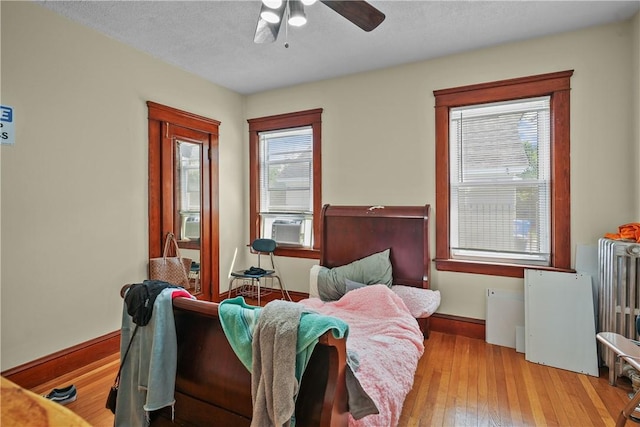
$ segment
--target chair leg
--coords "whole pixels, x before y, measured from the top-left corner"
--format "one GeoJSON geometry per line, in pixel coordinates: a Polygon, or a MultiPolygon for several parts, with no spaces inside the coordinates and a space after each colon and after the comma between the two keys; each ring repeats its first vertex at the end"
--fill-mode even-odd
{"type": "MultiPolygon", "coordinates": [[[[259,308],[261,305],[261,300],[260,302],[261,296],[260,283],[260,279],[255,279],[255,280],[257,283],[257,304],[259,308]]],[[[254,280],[253,278],[252,280],[254,280]]]]}
{"type": "Polygon", "coordinates": [[[231,277],[229,284],[228,294],[227,298],[231,298],[231,294],[233,287],[233,283],[235,279],[234,277],[231,277]]]}
{"type": "MultiPolygon", "coordinates": [[[[617,375],[618,377],[619,363],[618,359],[615,355],[611,358],[613,361],[613,366],[610,367],[609,372],[609,384],[615,387],[617,375]]],[[[613,355],[613,350],[606,349],[606,351],[611,351],[613,355]]]]}
{"type": "Polygon", "coordinates": [[[280,287],[283,299],[285,299],[289,301],[293,301],[292,300],[288,291],[284,285],[280,277],[276,275],[272,276],[272,277],[277,279],[279,286],[280,287]],[[286,293],[286,297],[285,295],[286,293]]]}
{"type": "MultiPolygon", "coordinates": [[[[279,275],[274,275],[270,277],[272,277],[277,278],[281,291],[283,299],[285,299],[289,301],[292,301],[291,297],[283,283],[282,280],[279,275]],[[285,295],[286,292],[286,297],[285,295]]],[[[269,253],[270,257],[271,264],[273,269],[276,270],[275,264],[274,261],[273,253],[269,253]]]]}

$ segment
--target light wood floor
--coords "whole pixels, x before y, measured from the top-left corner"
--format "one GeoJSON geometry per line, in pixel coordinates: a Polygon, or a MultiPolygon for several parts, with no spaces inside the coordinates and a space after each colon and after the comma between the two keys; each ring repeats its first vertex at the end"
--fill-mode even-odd
{"type": "MultiPolygon", "coordinates": [[[[631,389],[628,381],[620,380],[618,388],[608,385],[606,368],[598,378],[527,362],[522,354],[513,349],[488,344],[480,340],[432,332],[430,339],[425,341],[425,352],[419,364],[413,389],[406,399],[399,427],[418,426],[614,426],[617,415],[628,399],[627,394],[631,389]]],[[[45,394],[55,387],[62,387],[72,383],[78,388],[78,400],[66,406],[97,427],[113,426],[113,416],[103,405],[118,368],[118,354],[113,356],[34,388],[34,393],[45,394]]]]}

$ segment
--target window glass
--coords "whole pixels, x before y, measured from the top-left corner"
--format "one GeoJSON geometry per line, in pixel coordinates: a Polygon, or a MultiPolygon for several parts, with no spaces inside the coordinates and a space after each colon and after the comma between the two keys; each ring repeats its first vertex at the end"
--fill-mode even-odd
{"type": "Polygon", "coordinates": [[[257,238],[272,238],[278,243],[275,255],[308,258],[319,258],[319,242],[321,203],[321,123],[322,108],[249,119],[250,204],[249,211],[251,241],[257,238]]]}
{"type": "Polygon", "coordinates": [[[313,150],[312,131],[310,127],[274,132],[260,132],[260,166],[261,212],[288,212],[311,213],[313,206],[313,196],[312,192],[313,184],[313,150]]]}
{"type": "Polygon", "coordinates": [[[436,182],[436,252],[435,265],[438,270],[515,277],[524,277],[525,268],[571,271],[570,140],[570,80],[573,70],[563,71],[445,89],[435,90],[436,182]]]}
{"type": "Polygon", "coordinates": [[[482,104],[450,109],[449,138],[450,159],[451,225],[450,242],[453,259],[475,259],[545,265],[549,265],[550,235],[550,135],[549,96],[508,102],[482,104]]]}
{"type": "Polygon", "coordinates": [[[200,146],[199,144],[176,140],[176,145],[177,175],[178,179],[176,185],[179,195],[179,199],[177,200],[178,212],[180,219],[180,232],[178,235],[178,240],[195,241],[200,241],[200,184],[201,180],[200,167],[200,146]]]}
{"type": "Polygon", "coordinates": [[[299,246],[311,246],[313,211],[313,136],[311,126],[277,131],[259,132],[260,148],[260,213],[262,221],[262,237],[275,239],[280,245],[299,246]]]}

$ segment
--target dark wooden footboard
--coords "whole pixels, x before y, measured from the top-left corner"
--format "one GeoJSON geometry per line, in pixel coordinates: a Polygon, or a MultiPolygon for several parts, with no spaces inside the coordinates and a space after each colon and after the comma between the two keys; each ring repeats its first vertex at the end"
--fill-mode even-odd
{"type": "MultiPolygon", "coordinates": [[[[152,426],[185,425],[205,426],[209,425],[250,426],[252,414],[251,387],[251,375],[237,357],[227,340],[218,318],[218,303],[176,298],[173,303],[177,335],[178,354],[175,393],[175,417],[172,424],[170,407],[152,414],[152,426]]],[[[345,339],[335,339],[330,333],[322,336],[314,351],[303,377],[296,405],[297,426],[344,426],[348,424],[345,378],[346,354],[345,339]]]]}

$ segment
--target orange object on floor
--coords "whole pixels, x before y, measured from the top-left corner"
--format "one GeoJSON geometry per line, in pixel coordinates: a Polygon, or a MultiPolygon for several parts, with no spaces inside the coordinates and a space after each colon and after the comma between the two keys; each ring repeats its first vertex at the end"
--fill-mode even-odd
{"type": "Polygon", "coordinates": [[[640,223],[631,223],[619,226],[618,233],[606,233],[603,237],[616,240],[632,240],[640,243],[640,223]]]}

